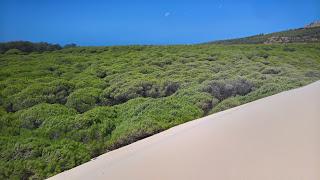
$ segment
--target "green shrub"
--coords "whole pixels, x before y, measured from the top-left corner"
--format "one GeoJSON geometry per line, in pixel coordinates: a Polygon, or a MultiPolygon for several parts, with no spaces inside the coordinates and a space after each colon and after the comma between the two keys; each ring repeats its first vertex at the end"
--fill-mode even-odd
{"type": "Polygon", "coordinates": [[[5,158],[9,158],[6,160],[24,160],[38,158],[42,156],[42,152],[43,148],[50,146],[50,143],[38,138],[29,138],[18,141],[14,144],[10,152],[6,152],[4,153],[9,155],[5,158]]]}
{"type": "Polygon", "coordinates": [[[73,78],[70,82],[74,84],[76,89],[91,87],[100,89],[104,89],[107,86],[105,81],[103,81],[103,79],[86,74],[82,74],[73,78]]]}
{"type": "Polygon", "coordinates": [[[139,97],[149,97],[156,98],[165,97],[169,96],[173,94],[178,90],[180,86],[179,84],[180,83],[167,81],[163,83],[159,83],[155,81],[136,81],[131,84],[127,85],[128,84],[120,84],[120,86],[111,86],[104,90],[104,91],[101,98],[103,102],[102,104],[107,105],[113,105],[120,104],[126,102],[131,99],[133,99],[139,97]]]}
{"type": "Polygon", "coordinates": [[[52,51],[61,49],[61,46],[57,44],[51,44],[44,42],[34,43],[27,41],[10,41],[12,42],[8,42],[0,43],[0,53],[7,52],[11,50],[17,50],[22,51],[28,53],[33,52],[37,52],[52,51]]]}
{"type": "Polygon", "coordinates": [[[110,107],[97,107],[95,108],[90,110],[76,117],[72,124],[72,130],[69,134],[69,136],[73,139],[77,141],[86,143],[94,141],[105,141],[110,136],[111,132],[115,129],[116,125],[117,112],[116,112],[114,108],[110,107]]]}
{"type": "Polygon", "coordinates": [[[129,122],[127,121],[118,126],[117,128],[112,135],[112,139],[109,141],[108,148],[110,150],[116,149],[123,146],[130,144],[134,142],[150,136],[164,130],[164,128],[159,125],[159,122],[153,121],[145,120],[141,122],[129,122]]]}
{"type": "Polygon", "coordinates": [[[164,88],[164,97],[169,96],[173,94],[178,90],[180,86],[179,83],[175,82],[166,82],[164,85],[163,90],[164,88]]]}
{"type": "Polygon", "coordinates": [[[285,85],[282,85],[274,83],[267,83],[258,88],[253,92],[244,97],[243,96],[244,102],[250,102],[261,98],[275,94],[286,90],[290,88],[285,85]]]}
{"type": "Polygon", "coordinates": [[[17,49],[11,49],[9,50],[8,50],[4,53],[7,55],[19,55],[23,54],[22,51],[21,51],[17,49]]]}
{"type": "MultiPolygon", "coordinates": [[[[58,115],[50,117],[45,121],[41,125],[35,132],[37,134],[41,134],[43,137],[48,138],[51,140],[57,140],[61,138],[67,137],[69,133],[73,130],[74,130],[75,119],[75,115],[62,114],[58,114],[58,115]]],[[[77,112],[73,109],[68,109],[75,113],[77,112]]]]}
{"type": "Polygon", "coordinates": [[[263,74],[278,74],[282,71],[278,68],[267,68],[263,70],[262,73],[263,74]]]}
{"type": "Polygon", "coordinates": [[[46,169],[50,174],[51,175],[64,171],[81,164],[90,160],[90,154],[83,144],[72,141],[66,140],[62,140],[55,143],[50,146],[43,149],[42,155],[45,157],[44,160],[47,164],[46,169]]]}
{"type": "Polygon", "coordinates": [[[207,115],[211,110],[219,101],[219,100],[211,96],[212,95],[206,92],[202,92],[199,90],[194,89],[196,88],[191,88],[193,89],[184,90],[177,93],[177,95],[179,98],[187,100],[190,104],[194,104],[195,105],[203,111],[203,115],[207,115]]]}
{"type": "Polygon", "coordinates": [[[6,161],[8,162],[1,161],[0,164],[0,179],[44,179],[49,176],[44,170],[44,167],[48,164],[44,162],[37,159],[34,160],[13,160],[10,162],[6,161]]]}
{"type": "Polygon", "coordinates": [[[110,149],[114,149],[133,142],[137,140],[142,139],[163,130],[188,121],[200,117],[202,114],[201,110],[196,106],[184,100],[177,100],[171,96],[163,99],[147,99],[137,98],[133,100],[128,101],[128,103],[118,106],[118,111],[120,123],[112,133],[111,139],[108,144],[110,149]]]}
{"type": "Polygon", "coordinates": [[[283,51],[289,52],[293,52],[296,51],[295,48],[287,47],[287,46],[283,48],[283,51]]]}
{"type": "Polygon", "coordinates": [[[100,124],[105,122],[110,123],[108,129],[106,129],[106,132],[110,132],[108,134],[111,132],[114,127],[114,119],[117,118],[117,113],[113,107],[103,106],[105,107],[96,107],[78,116],[77,115],[76,122],[79,122],[73,125],[77,130],[80,129],[86,129],[95,124],[100,124]]]}
{"type": "Polygon", "coordinates": [[[316,71],[318,72],[314,71],[309,71],[305,73],[306,78],[307,77],[309,77],[313,78],[314,77],[320,79],[320,72],[316,71]]]}
{"type": "Polygon", "coordinates": [[[72,84],[69,83],[65,81],[55,81],[55,82],[39,84],[33,84],[27,87],[27,88],[7,99],[5,103],[6,108],[8,112],[13,112],[30,107],[40,103],[56,103],[65,104],[67,97],[72,90],[73,89],[72,84]]]}
{"type": "Polygon", "coordinates": [[[76,114],[75,111],[64,106],[59,104],[47,104],[43,103],[45,104],[39,104],[23,111],[22,111],[20,115],[21,125],[23,128],[32,129],[37,128],[46,123],[46,121],[50,121],[53,118],[63,115],[71,116],[76,114]]]}
{"type": "Polygon", "coordinates": [[[211,113],[213,113],[229,109],[240,105],[241,104],[238,98],[239,97],[233,97],[226,99],[221,102],[216,106],[213,108],[211,113]]]}
{"type": "Polygon", "coordinates": [[[13,95],[18,93],[25,89],[28,85],[25,84],[21,82],[19,83],[13,83],[10,85],[6,86],[2,92],[2,95],[7,98],[13,96],[13,95]]]}
{"type": "Polygon", "coordinates": [[[8,136],[8,135],[12,136],[16,136],[20,135],[21,131],[20,132],[21,122],[18,117],[19,115],[15,113],[7,113],[2,111],[1,115],[0,116],[0,136],[8,136]]]}
{"type": "Polygon", "coordinates": [[[235,80],[229,81],[231,80],[223,81],[213,81],[208,84],[203,90],[211,94],[215,97],[220,100],[220,101],[232,96],[240,95],[242,96],[247,94],[252,91],[254,87],[252,83],[247,80],[243,79],[237,79],[239,80],[235,80]]]}
{"type": "Polygon", "coordinates": [[[261,51],[257,53],[258,58],[259,57],[263,57],[262,58],[266,59],[270,56],[269,55],[268,53],[264,51],[261,51]]]}
{"type": "MultiPolygon", "coordinates": [[[[219,45],[161,46],[83,47],[70,48],[52,52],[15,55],[0,54],[0,179],[44,179],[65,170],[76,166],[101,154],[188,121],[202,117],[208,114],[220,111],[286,90],[302,86],[318,80],[320,69],[319,44],[259,45],[235,45],[223,46],[219,45]],[[283,50],[285,46],[296,49],[292,54],[283,50]]],[[[261,41],[260,36],[249,40],[256,42],[261,41]]]]}
{"type": "Polygon", "coordinates": [[[154,61],[150,64],[157,66],[158,66],[162,68],[168,65],[171,65],[172,64],[172,60],[170,59],[158,59],[154,61]]]}
{"type": "Polygon", "coordinates": [[[79,89],[70,94],[67,101],[66,106],[76,109],[78,112],[82,113],[87,111],[91,109],[99,103],[99,96],[102,91],[102,90],[95,88],[90,88],[92,87],[88,88],[79,89]]]}

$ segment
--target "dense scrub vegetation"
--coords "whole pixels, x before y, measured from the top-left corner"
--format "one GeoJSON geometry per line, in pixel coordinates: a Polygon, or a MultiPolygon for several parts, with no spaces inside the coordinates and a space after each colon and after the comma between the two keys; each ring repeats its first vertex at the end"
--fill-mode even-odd
{"type": "Polygon", "coordinates": [[[316,42],[320,42],[320,27],[313,27],[311,28],[303,28],[295,29],[284,31],[267,34],[261,34],[248,37],[233,39],[226,40],[222,40],[211,42],[208,43],[213,44],[260,44],[267,43],[265,44],[280,43],[303,43],[316,42]]]}
{"type": "Polygon", "coordinates": [[[67,44],[63,47],[62,47],[58,44],[52,44],[44,42],[35,43],[27,41],[11,41],[13,42],[8,42],[0,43],[0,54],[1,54],[5,53],[9,55],[12,54],[21,54],[35,52],[39,52],[52,51],[59,50],[63,48],[72,48],[77,46],[75,43],[67,44]]]}
{"type": "Polygon", "coordinates": [[[0,179],[40,179],[48,177],[81,164],[101,154],[149,136],[179,124],[216,112],[220,111],[286,90],[302,86],[320,79],[320,44],[292,44],[288,45],[234,45],[230,46],[216,45],[168,46],[85,47],[67,48],[56,51],[39,53],[33,52],[28,54],[14,53],[0,54],[0,179]]]}

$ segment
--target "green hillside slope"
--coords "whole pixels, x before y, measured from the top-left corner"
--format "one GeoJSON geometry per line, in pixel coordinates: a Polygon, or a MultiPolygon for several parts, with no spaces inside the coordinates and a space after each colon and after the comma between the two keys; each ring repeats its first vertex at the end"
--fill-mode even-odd
{"type": "Polygon", "coordinates": [[[216,41],[212,42],[209,42],[209,44],[265,44],[286,43],[311,43],[320,42],[320,27],[312,27],[310,28],[302,28],[285,31],[267,34],[263,34],[247,37],[235,39],[225,40],[216,41]]]}
{"type": "Polygon", "coordinates": [[[101,154],[133,142],[185,122],[286,90],[302,86],[320,79],[320,44],[296,44],[280,45],[231,45],[151,46],[97,47],[81,47],[64,49],[56,51],[39,53],[35,52],[27,54],[17,51],[0,55],[0,179],[42,179],[79,165],[101,154]]]}

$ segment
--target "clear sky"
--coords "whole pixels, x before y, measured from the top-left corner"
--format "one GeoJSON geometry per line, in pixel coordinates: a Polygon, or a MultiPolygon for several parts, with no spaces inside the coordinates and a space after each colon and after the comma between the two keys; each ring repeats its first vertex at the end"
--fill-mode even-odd
{"type": "Polygon", "coordinates": [[[130,0],[9,0],[0,0],[0,41],[27,40],[36,42],[43,41],[64,44],[72,42],[81,45],[116,45],[139,44],[169,44],[196,43],[222,39],[239,37],[300,27],[320,18],[320,0],[242,0],[237,1],[225,0],[130,0]]]}

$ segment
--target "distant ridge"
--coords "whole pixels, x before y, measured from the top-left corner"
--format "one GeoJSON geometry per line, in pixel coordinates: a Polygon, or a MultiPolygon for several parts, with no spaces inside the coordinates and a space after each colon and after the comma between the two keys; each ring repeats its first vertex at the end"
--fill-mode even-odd
{"type": "Polygon", "coordinates": [[[223,40],[209,42],[206,44],[272,44],[293,43],[311,43],[320,42],[320,21],[316,21],[308,25],[303,28],[294,29],[285,31],[278,32],[267,34],[261,34],[242,38],[223,40]]]}
{"type": "Polygon", "coordinates": [[[313,22],[306,26],[304,27],[307,28],[320,27],[320,20],[313,22]]]}

